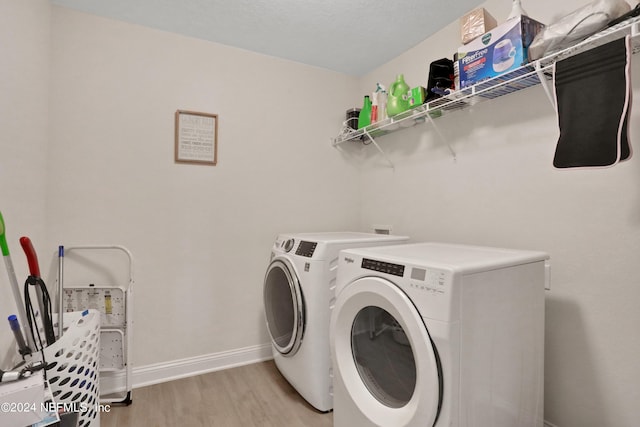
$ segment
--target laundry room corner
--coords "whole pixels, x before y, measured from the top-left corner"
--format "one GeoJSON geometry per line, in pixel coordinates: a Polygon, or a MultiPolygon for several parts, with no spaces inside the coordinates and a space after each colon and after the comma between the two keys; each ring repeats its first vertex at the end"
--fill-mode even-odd
{"type": "Polygon", "coordinates": [[[48,174],[57,178],[47,181],[47,237],[48,244],[116,243],[126,245],[136,258],[135,329],[133,348],[134,376],[144,383],[159,382],[166,366],[165,379],[245,363],[247,354],[261,359],[261,346],[268,342],[262,306],[261,285],[273,238],[282,230],[349,229],[357,227],[358,170],[335,153],[329,142],[343,118],[341,112],[329,113],[335,104],[346,105],[352,96],[354,77],[209,42],[53,6],[52,25],[51,138],[48,174]],[[177,109],[218,114],[218,161],[215,166],[174,163],[174,114],[177,109]]]}

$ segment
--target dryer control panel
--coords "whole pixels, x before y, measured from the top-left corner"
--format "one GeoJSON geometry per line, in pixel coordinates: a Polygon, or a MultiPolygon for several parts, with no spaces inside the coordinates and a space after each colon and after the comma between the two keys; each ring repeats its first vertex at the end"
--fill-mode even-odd
{"type": "Polygon", "coordinates": [[[295,253],[297,255],[311,258],[317,246],[317,242],[301,241],[300,242],[297,249],[295,253]]]}
{"type": "Polygon", "coordinates": [[[361,267],[365,269],[391,274],[396,276],[403,277],[404,273],[405,266],[403,265],[380,261],[375,260],[367,258],[362,259],[361,267]]]}
{"type": "Polygon", "coordinates": [[[411,267],[411,276],[410,287],[415,289],[433,294],[444,294],[446,291],[449,278],[447,271],[436,269],[429,269],[417,267],[411,267]]]}

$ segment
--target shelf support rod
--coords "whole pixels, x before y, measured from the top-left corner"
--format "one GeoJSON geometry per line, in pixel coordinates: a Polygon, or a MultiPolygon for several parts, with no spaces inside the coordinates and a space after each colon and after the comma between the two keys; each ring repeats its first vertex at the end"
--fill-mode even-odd
{"type": "Polygon", "coordinates": [[[363,131],[364,133],[371,142],[383,156],[389,164],[392,169],[396,169],[393,163],[386,154],[377,143],[375,140],[368,131],[369,130],[365,129],[363,131]]]}
{"type": "Polygon", "coordinates": [[[545,75],[540,64],[540,60],[537,60],[534,67],[539,80],[550,102],[555,110],[557,106],[556,105],[555,98],[552,93],[545,75]]]}
{"type": "Polygon", "coordinates": [[[447,145],[452,156],[454,161],[456,161],[457,160],[456,153],[450,144],[447,138],[445,138],[443,134],[440,131],[431,114],[427,113],[426,116],[429,120],[433,128],[437,134],[440,139],[447,145]]]}

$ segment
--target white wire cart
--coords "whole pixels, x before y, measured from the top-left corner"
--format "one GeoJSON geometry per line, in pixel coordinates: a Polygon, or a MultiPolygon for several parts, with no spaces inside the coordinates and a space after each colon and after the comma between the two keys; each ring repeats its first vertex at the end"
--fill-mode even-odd
{"type": "Polygon", "coordinates": [[[100,403],[119,403],[128,405],[132,403],[132,360],[130,354],[132,346],[132,294],[134,281],[133,272],[133,256],[127,248],[117,245],[86,245],[82,246],[59,246],[58,284],[59,296],[58,295],[59,312],[74,312],[89,309],[97,310],[100,314],[100,356],[99,361],[100,403]]]}

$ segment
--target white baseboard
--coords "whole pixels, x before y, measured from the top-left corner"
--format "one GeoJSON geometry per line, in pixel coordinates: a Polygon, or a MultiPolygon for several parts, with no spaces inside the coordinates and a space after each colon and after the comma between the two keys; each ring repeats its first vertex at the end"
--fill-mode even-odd
{"type": "MultiPolygon", "coordinates": [[[[272,359],[272,348],[270,343],[260,345],[172,361],[137,367],[133,366],[131,382],[134,389],[141,387],[226,369],[272,359]]],[[[125,383],[124,373],[101,375],[100,386],[102,395],[122,390],[125,383]]]]}
{"type": "Polygon", "coordinates": [[[546,421],[544,423],[544,427],[558,427],[546,421]]]}

